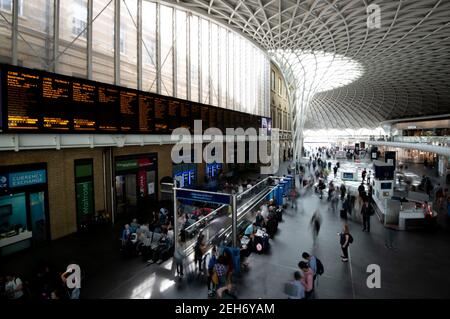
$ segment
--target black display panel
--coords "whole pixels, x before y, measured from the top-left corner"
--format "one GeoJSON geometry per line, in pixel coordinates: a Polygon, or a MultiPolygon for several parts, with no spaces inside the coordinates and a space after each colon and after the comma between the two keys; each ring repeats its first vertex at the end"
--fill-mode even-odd
{"type": "Polygon", "coordinates": [[[213,107],[209,109],[209,127],[213,128],[217,128],[217,113],[216,108],[213,107]]]}
{"type": "Polygon", "coordinates": [[[98,100],[97,107],[97,126],[100,131],[111,132],[117,132],[119,129],[119,123],[117,115],[119,113],[120,103],[120,92],[117,87],[104,85],[99,85],[98,87],[97,96],[98,100]]]}
{"type": "Polygon", "coordinates": [[[225,133],[227,128],[232,128],[231,123],[231,112],[233,111],[227,111],[223,113],[225,114],[224,115],[223,119],[224,118],[223,122],[225,133]]]}
{"type": "Polygon", "coordinates": [[[180,127],[185,127],[183,128],[191,129],[191,117],[190,106],[189,102],[185,101],[181,101],[180,104],[180,127]]]}
{"type": "Polygon", "coordinates": [[[225,133],[224,126],[224,120],[223,115],[224,117],[224,109],[220,108],[218,108],[217,111],[217,128],[218,128],[223,132],[225,133]]]}
{"type": "Polygon", "coordinates": [[[168,106],[168,119],[167,119],[169,130],[170,133],[177,128],[180,127],[180,102],[175,100],[171,100],[173,101],[169,101],[168,106]]]}
{"type": "Polygon", "coordinates": [[[4,93],[6,90],[7,112],[7,120],[8,130],[14,131],[17,130],[39,130],[40,126],[41,111],[40,108],[41,85],[42,81],[41,76],[36,72],[29,70],[9,70],[1,73],[4,77],[6,74],[6,88],[1,87],[4,93]]]}
{"type": "Polygon", "coordinates": [[[155,97],[154,101],[155,109],[154,113],[155,115],[155,133],[159,134],[163,134],[168,132],[168,124],[167,120],[168,114],[168,100],[162,97],[155,97]]]}
{"type": "Polygon", "coordinates": [[[197,120],[201,120],[201,109],[200,105],[195,103],[191,103],[191,125],[192,131],[195,127],[194,126],[194,121],[197,120]]]}
{"type": "Polygon", "coordinates": [[[72,98],[73,120],[74,131],[95,131],[96,127],[96,107],[97,101],[96,96],[96,92],[97,86],[93,83],[88,83],[81,81],[73,80],[72,85],[72,98]]]}
{"type": "MultiPolygon", "coordinates": [[[[222,130],[239,126],[247,128],[252,121],[248,114],[156,94],[144,92],[104,83],[15,66],[0,64],[0,131],[5,132],[29,132],[92,133],[167,134],[177,127],[186,127],[192,132],[194,128],[194,120],[202,120],[202,131],[210,127],[216,127],[222,130]]],[[[256,121],[260,121],[260,117],[255,117],[256,121]]]]}
{"type": "Polygon", "coordinates": [[[202,128],[204,132],[209,126],[209,107],[207,106],[202,105],[201,108],[201,112],[202,128]]]}
{"type": "Polygon", "coordinates": [[[72,128],[72,111],[68,106],[70,105],[72,98],[72,89],[71,82],[69,78],[60,77],[42,76],[42,98],[41,109],[42,125],[44,130],[60,130],[67,131],[72,128]]]}
{"type": "Polygon", "coordinates": [[[150,95],[141,93],[139,95],[139,131],[142,133],[153,133],[155,129],[154,125],[155,119],[154,97],[150,95]]]}
{"type": "Polygon", "coordinates": [[[121,89],[120,92],[120,124],[122,132],[137,132],[139,128],[138,107],[138,92],[133,90],[121,89]]]}

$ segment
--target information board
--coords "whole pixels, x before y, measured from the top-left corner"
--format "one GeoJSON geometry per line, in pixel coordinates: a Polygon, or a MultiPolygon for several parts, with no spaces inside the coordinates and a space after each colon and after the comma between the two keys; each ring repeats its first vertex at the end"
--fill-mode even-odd
{"type": "Polygon", "coordinates": [[[122,89],[120,92],[120,123],[122,132],[134,132],[138,131],[139,124],[138,117],[138,95],[137,91],[122,89]]]}
{"type": "Polygon", "coordinates": [[[41,108],[42,124],[44,129],[53,130],[70,130],[72,121],[71,115],[72,113],[68,105],[70,105],[72,90],[70,80],[60,77],[54,77],[44,76],[42,79],[42,99],[41,108]]]}
{"type": "Polygon", "coordinates": [[[169,131],[171,133],[172,131],[180,126],[180,102],[175,100],[173,100],[168,102],[168,114],[167,119],[169,131]]]}
{"type": "Polygon", "coordinates": [[[31,71],[19,70],[15,71],[9,70],[6,73],[6,89],[7,109],[8,111],[7,116],[8,130],[38,130],[40,125],[39,120],[41,111],[39,104],[41,94],[42,80],[38,73],[31,71]]]}
{"type": "MultiPolygon", "coordinates": [[[[15,66],[0,64],[0,131],[5,132],[24,132],[47,133],[51,132],[70,133],[88,133],[169,134],[177,127],[184,127],[194,131],[194,120],[202,120],[202,127],[203,131],[209,127],[216,127],[222,130],[239,126],[246,128],[252,126],[252,117],[248,114],[156,94],[83,79],[15,66]]],[[[255,117],[259,121],[261,117],[255,117]]]]}
{"type": "Polygon", "coordinates": [[[154,97],[146,94],[141,93],[139,96],[139,128],[140,132],[145,133],[154,133],[154,97]]]}
{"type": "Polygon", "coordinates": [[[119,112],[119,102],[120,96],[119,89],[115,87],[111,86],[102,85],[98,87],[98,93],[97,91],[98,102],[96,107],[97,109],[97,126],[100,131],[118,132],[119,126],[117,115],[119,112]]]}
{"type": "Polygon", "coordinates": [[[159,98],[154,98],[155,112],[155,133],[159,134],[163,134],[168,132],[167,114],[168,114],[168,102],[166,99],[157,97],[159,98]]]}
{"type": "Polygon", "coordinates": [[[180,127],[185,127],[183,128],[191,129],[191,117],[190,106],[189,102],[185,101],[181,101],[180,104],[180,124],[179,122],[180,127]]]}

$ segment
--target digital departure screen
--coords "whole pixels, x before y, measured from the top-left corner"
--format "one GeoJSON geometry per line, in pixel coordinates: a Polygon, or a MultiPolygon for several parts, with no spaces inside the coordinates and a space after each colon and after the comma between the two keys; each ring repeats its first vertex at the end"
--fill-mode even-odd
{"type": "Polygon", "coordinates": [[[224,130],[224,117],[223,119],[224,113],[224,109],[220,108],[218,108],[217,111],[217,125],[216,127],[220,129],[222,132],[226,132],[224,130]]]}
{"type": "Polygon", "coordinates": [[[168,111],[168,102],[166,99],[160,98],[155,98],[154,102],[155,108],[155,133],[160,134],[162,134],[167,133],[168,129],[167,117],[168,111]]]}
{"type": "MultiPolygon", "coordinates": [[[[168,134],[178,127],[186,127],[193,133],[194,125],[194,120],[202,120],[202,127],[203,131],[210,127],[215,127],[222,130],[239,126],[246,128],[253,124],[252,116],[247,114],[161,95],[83,79],[15,66],[0,64],[0,128],[1,132],[68,133],[91,133],[168,134]]],[[[260,122],[260,117],[254,116],[256,122],[260,122]]]]}
{"type": "Polygon", "coordinates": [[[126,131],[133,132],[138,131],[139,124],[138,117],[138,95],[137,91],[128,90],[122,89],[120,92],[120,109],[121,131],[126,132],[126,131]]]}
{"type": "Polygon", "coordinates": [[[194,121],[197,120],[201,120],[201,110],[200,105],[199,105],[195,103],[191,103],[191,127],[194,128],[194,121]]]}
{"type": "Polygon", "coordinates": [[[44,129],[55,130],[70,130],[72,111],[67,107],[70,105],[71,97],[71,84],[69,79],[44,76],[42,79],[42,93],[41,114],[43,123],[42,124],[44,129]]]}
{"type": "Polygon", "coordinates": [[[96,127],[96,107],[97,103],[96,94],[96,86],[92,84],[74,80],[72,83],[72,97],[73,119],[74,131],[95,131],[96,127]]]}
{"type": "Polygon", "coordinates": [[[211,108],[209,111],[209,127],[216,128],[217,128],[217,112],[215,108],[211,108]]]}
{"type": "Polygon", "coordinates": [[[10,70],[6,72],[6,91],[7,107],[8,111],[7,116],[8,130],[38,130],[40,125],[39,120],[41,111],[39,105],[41,93],[42,80],[40,75],[31,71],[24,71],[20,70],[14,71],[10,70]]]}
{"type": "Polygon", "coordinates": [[[201,106],[201,114],[202,126],[204,132],[209,127],[209,108],[206,106],[201,106]]]}
{"type": "Polygon", "coordinates": [[[181,101],[183,102],[180,102],[180,127],[183,127],[189,129],[191,128],[190,115],[191,117],[190,106],[189,102],[185,101],[181,101]]]}
{"type": "Polygon", "coordinates": [[[120,94],[119,89],[113,86],[106,86],[98,86],[97,99],[98,97],[97,110],[97,126],[100,131],[117,132],[119,129],[119,125],[117,115],[119,111],[119,104],[120,94]]]}
{"type": "Polygon", "coordinates": [[[139,94],[139,128],[140,132],[145,133],[154,133],[154,97],[149,95],[139,94]]]}
{"type": "Polygon", "coordinates": [[[172,131],[180,126],[180,102],[175,100],[171,101],[169,101],[168,106],[168,123],[169,131],[172,132],[172,131]]]}

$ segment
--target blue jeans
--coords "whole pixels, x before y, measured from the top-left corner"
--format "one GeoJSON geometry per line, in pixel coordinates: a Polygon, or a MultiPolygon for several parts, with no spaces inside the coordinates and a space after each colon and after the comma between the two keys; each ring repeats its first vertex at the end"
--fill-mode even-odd
{"type": "Polygon", "coordinates": [[[71,293],[70,295],[70,299],[79,299],[80,295],[80,288],[74,288],[71,293]]]}

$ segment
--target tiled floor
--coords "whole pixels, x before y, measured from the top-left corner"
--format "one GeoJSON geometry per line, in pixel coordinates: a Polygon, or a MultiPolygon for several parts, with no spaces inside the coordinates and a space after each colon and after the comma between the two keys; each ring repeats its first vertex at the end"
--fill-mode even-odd
{"type": "MultiPolygon", "coordinates": [[[[341,263],[337,232],[343,227],[339,216],[329,210],[326,198],[320,201],[316,195],[299,198],[297,210],[287,209],[277,234],[271,242],[270,252],[266,255],[253,254],[249,257],[250,269],[236,280],[237,294],[239,298],[287,298],[283,293],[283,284],[292,278],[302,251],[312,252],[322,260],[326,272],[319,280],[315,295],[319,298],[450,298],[450,276],[447,271],[450,267],[450,232],[444,223],[435,232],[415,231],[404,232],[387,230],[373,217],[371,223],[371,233],[362,232],[360,222],[349,219],[349,226],[355,240],[350,249],[350,263],[341,263]],[[381,268],[381,289],[369,289],[365,283],[369,274],[365,271],[370,264],[378,264],[381,268]],[[316,209],[320,210],[323,222],[315,247],[309,225],[311,216],[316,209]],[[388,231],[392,232],[395,250],[387,249],[384,245],[388,231]]],[[[51,245],[16,255],[12,258],[3,260],[0,270],[13,269],[20,274],[28,274],[38,258],[45,258],[51,261],[61,270],[71,257],[77,259],[83,269],[85,275],[82,284],[82,298],[207,298],[206,281],[194,275],[185,277],[181,282],[174,277],[171,260],[161,265],[147,265],[139,258],[123,259],[118,250],[117,232],[108,227],[93,235],[74,235],[51,243],[51,245]]]]}

